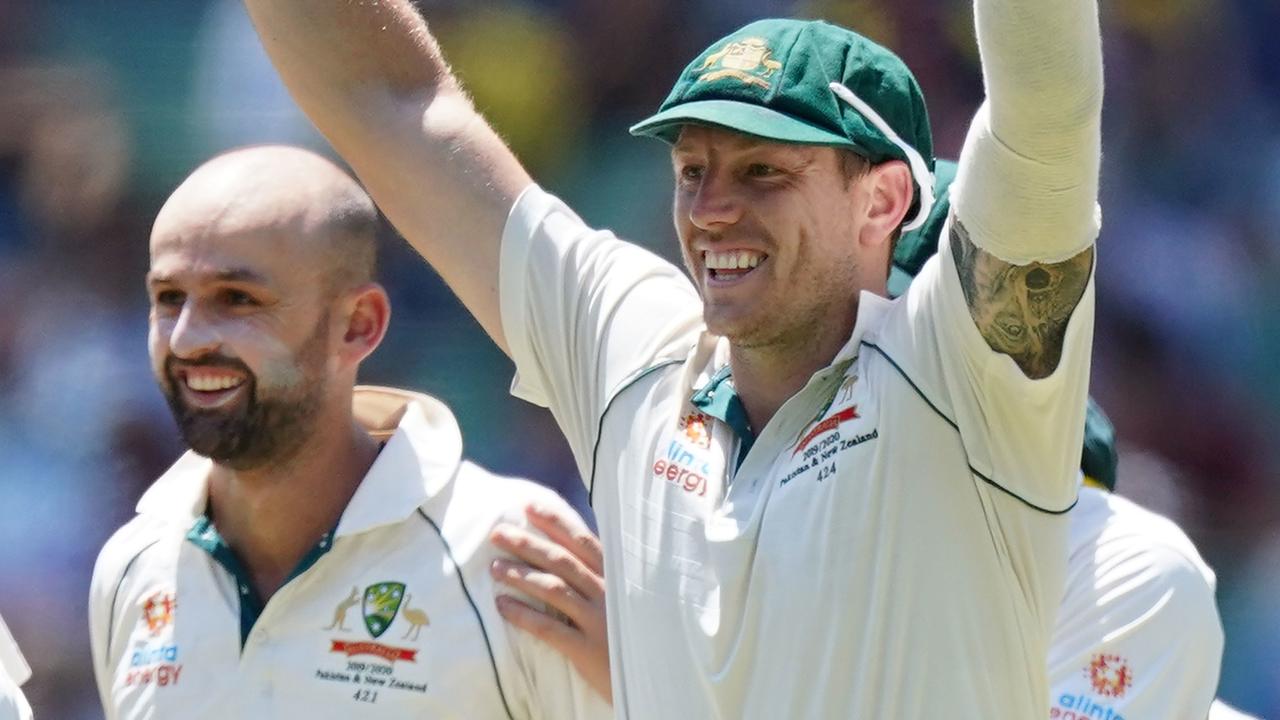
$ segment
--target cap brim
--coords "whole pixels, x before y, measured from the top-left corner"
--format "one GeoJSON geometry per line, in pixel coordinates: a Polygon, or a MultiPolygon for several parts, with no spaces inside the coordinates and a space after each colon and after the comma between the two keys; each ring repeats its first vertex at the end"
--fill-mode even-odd
{"type": "Polygon", "coordinates": [[[727,100],[703,100],[680,104],[658,113],[630,128],[632,135],[658,138],[674,145],[681,127],[688,124],[713,125],[771,140],[784,142],[841,146],[859,149],[857,145],[846,137],[796,118],[756,104],[727,100]]]}

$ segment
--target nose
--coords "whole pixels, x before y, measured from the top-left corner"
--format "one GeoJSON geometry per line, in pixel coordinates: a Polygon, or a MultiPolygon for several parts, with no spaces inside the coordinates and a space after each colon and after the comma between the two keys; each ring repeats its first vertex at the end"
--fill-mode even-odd
{"type": "Polygon", "coordinates": [[[693,196],[689,208],[689,218],[691,223],[702,230],[713,230],[734,224],[741,218],[743,208],[742,199],[736,191],[731,173],[707,168],[693,196]]]}
{"type": "Polygon", "coordinates": [[[221,338],[214,325],[208,319],[194,301],[189,299],[183,306],[172,328],[169,339],[169,347],[173,355],[181,359],[195,359],[216,350],[221,345],[221,338]]]}

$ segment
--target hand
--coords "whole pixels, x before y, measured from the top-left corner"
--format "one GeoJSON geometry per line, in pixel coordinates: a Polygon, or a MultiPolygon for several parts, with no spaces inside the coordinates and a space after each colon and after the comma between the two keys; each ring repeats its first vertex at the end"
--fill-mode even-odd
{"type": "Polygon", "coordinates": [[[608,701],[612,701],[608,650],[602,551],[599,541],[579,519],[540,505],[529,505],[526,515],[533,529],[541,532],[545,537],[527,529],[507,524],[497,526],[490,537],[496,547],[512,554],[520,560],[496,559],[490,571],[497,581],[546,605],[541,610],[506,594],[498,597],[497,606],[503,617],[514,626],[537,637],[565,656],[589,685],[608,701]]]}

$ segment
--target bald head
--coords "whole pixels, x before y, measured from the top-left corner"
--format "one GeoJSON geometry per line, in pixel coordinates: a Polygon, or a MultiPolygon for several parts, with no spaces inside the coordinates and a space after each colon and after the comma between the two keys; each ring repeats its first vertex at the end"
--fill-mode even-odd
{"type": "Polygon", "coordinates": [[[165,243],[216,242],[219,237],[250,238],[290,264],[294,271],[323,281],[331,293],[372,281],[375,273],[377,213],[368,195],[348,174],[327,159],[306,150],[283,146],[258,146],[232,151],[214,158],[197,168],[173,193],[159,212],[151,234],[152,256],[165,243]]]}

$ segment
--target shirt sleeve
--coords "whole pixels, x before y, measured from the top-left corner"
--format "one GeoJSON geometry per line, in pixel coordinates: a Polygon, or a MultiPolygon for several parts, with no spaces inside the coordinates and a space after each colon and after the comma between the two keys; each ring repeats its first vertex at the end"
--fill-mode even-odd
{"type": "Polygon", "coordinates": [[[641,372],[666,360],[683,358],[694,344],[701,327],[701,303],[685,273],[646,250],[616,238],[611,232],[592,230],[561,201],[533,185],[515,202],[504,231],[500,264],[500,302],[504,334],[517,370],[511,392],[516,396],[552,410],[586,478],[600,416],[615,392],[641,372]]]}
{"type": "Polygon", "coordinates": [[[971,469],[983,479],[1038,511],[1061,513],[1071,506],[1075,498],[1089,376],[1094,312],[1093,278],[1068,322],[1060,362],[1053,373],[1041,379],[1029,379],[1009,356],[992,350],[975,325],[965,301],[949,243],[943,242],[912,285],[898,310],[906,319],[898,328],[895,341],[925,392],[957,426],[971,469]]]}
{"type": "Polygon", "coordinates": [[[1074,711],[1081,717],[1093,717],[1092,707],[1109,708],[1117,718],[1205,718],[1217,689],[1224,637],[1215,601],[1212,573],[1197,557],[1189,557],[1190,542],[1178,531],[1180,542],[1164,542],[1161,528],[1142,526],[1139,532],[1118,532],[1108,527],[1096,542],[1076,543],[1070,558],[1067,592],[1059,612],[1050,657],[1051,705],[1062,713],[1074,711]]]}
{"type": "Polygon", "coordinates": [[[118,715],[112,697],[113,671],[121,654],[119,597],[126,573],[132,562],[158,539],[158,527],[141,517],[137,517],[119,529],[107,542],[98,555],[92,576],[88,603],[91,658],[96,683],[106,720],[114,720],[118,715]]]}
{"type": "Polygon", "coordinates": [[[95,681],[106,720],[115,718],[115,710],[110,696],[111,682],[110,661],[107,656],[109,651],[109,639],[113,622],[111,615],[111,606],[115,588],[119,581],[119,570],[114,562],[113,541],[108,541],[98,556],[92,576],[88,606],[92,663],[95,681]]]}
{"type": "Polygon", "coordinates": [[[958,221],[976,246],[1007,263],[1058,262],[1076,255],[1094,243],[1100,222],[1096,204],[1100,158],[1100,122],[1102,87],[1100,38],[1096,0],[977,0],[975,21],[987,99],[971,124],[952,189],[953,213],[943,228],[939,251],[907,292],[918,351],[941,358],[935,373],[943,402],[951,408],[972,469],[985,480],[1039,510],[1058,513],[1070,507],[1074,499],[1088,382],[1093,324],[1093,273],[1070,319],[1059,365],[1048,378],[1029,380],[1010,357],[993,351],[976,327],[965,300],[949,238],[958,221]]]}

